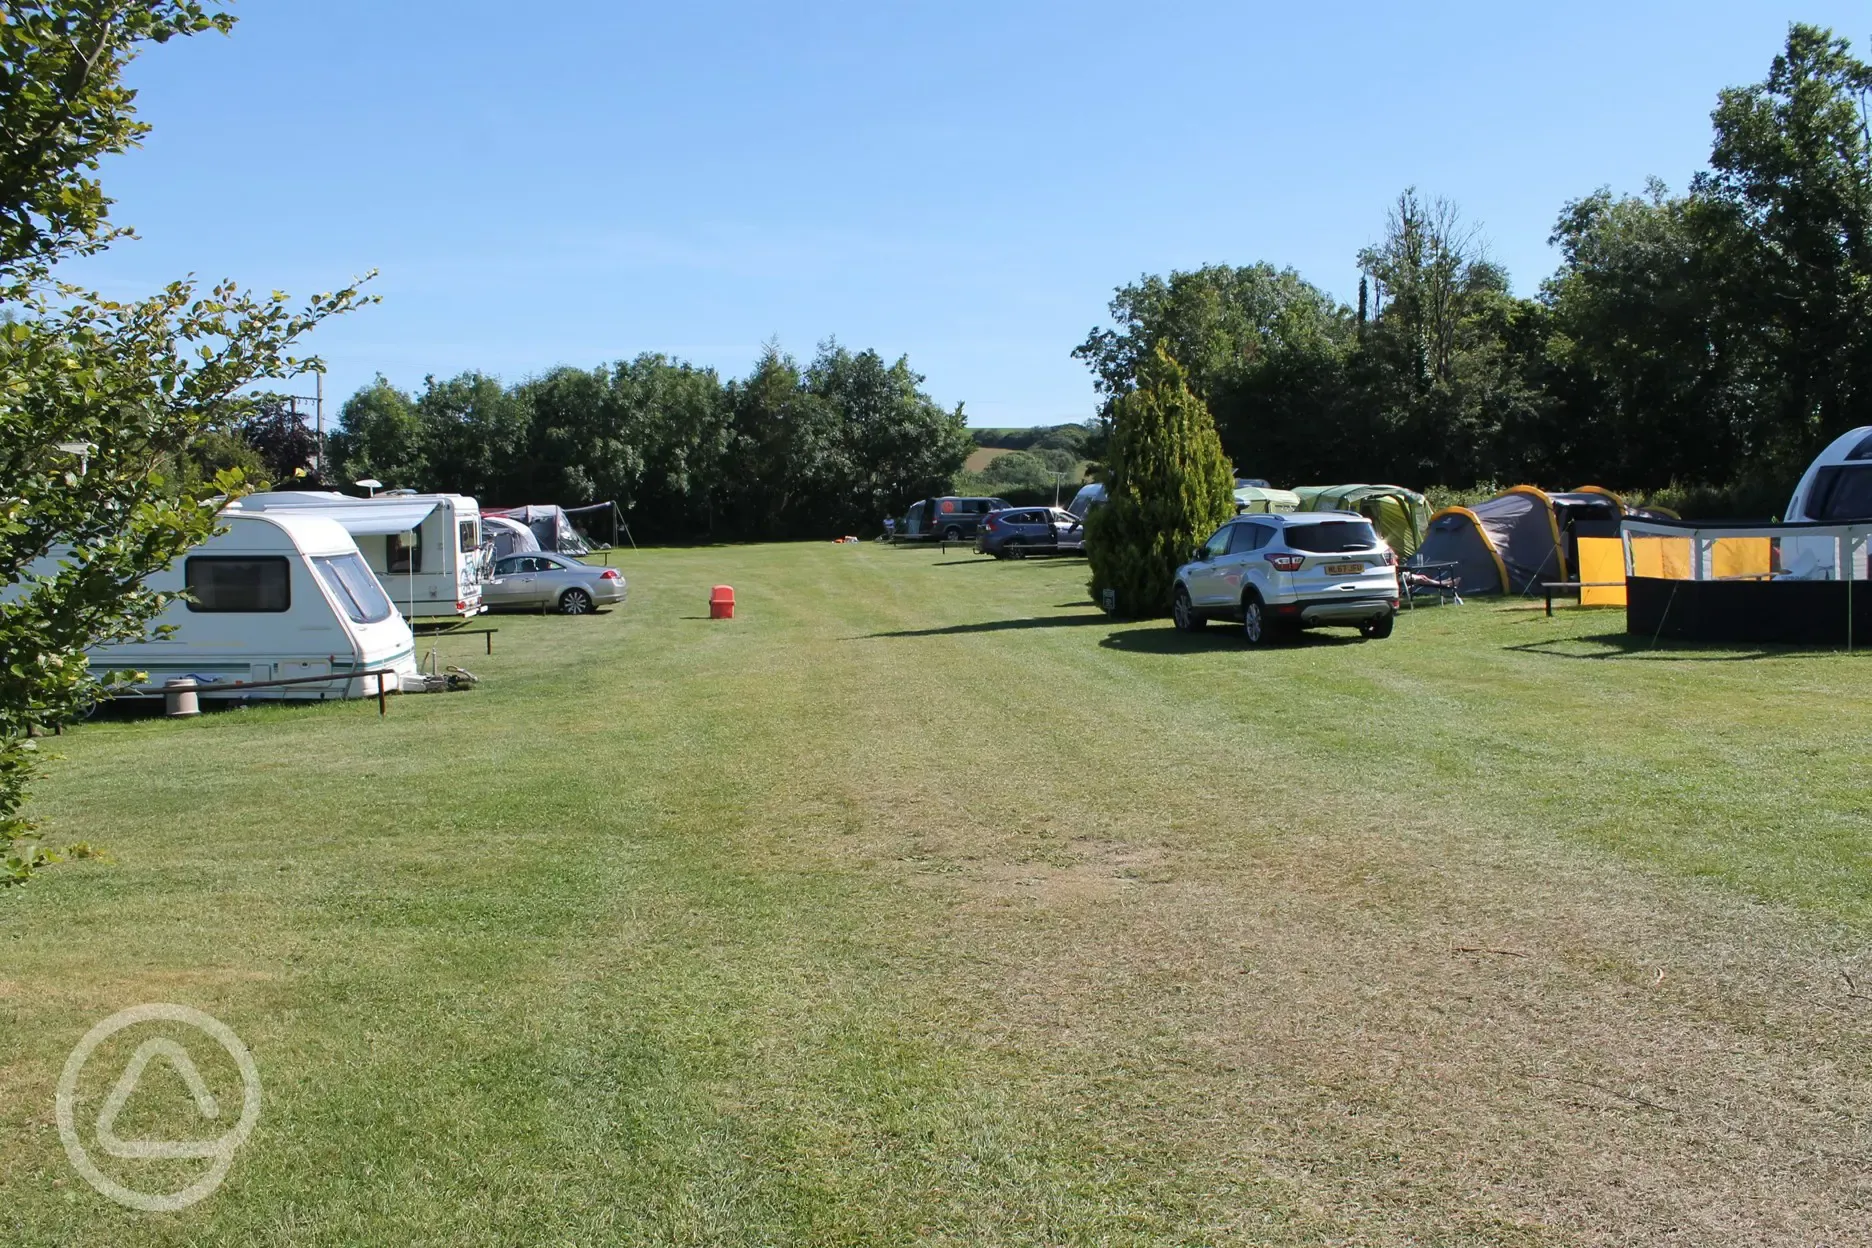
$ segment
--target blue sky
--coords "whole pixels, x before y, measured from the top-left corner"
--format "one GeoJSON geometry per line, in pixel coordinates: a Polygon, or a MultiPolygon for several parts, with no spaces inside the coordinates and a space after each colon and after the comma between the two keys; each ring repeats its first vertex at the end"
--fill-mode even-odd
{"type": "Polygon", "coordinates": [[[1032,424],[1084,418],[1096,407],[1086,371],[1068,353],[1103,316],[1113,287],[1146,272],[1267,259],[1349,300],[1356,289],[1355,252],[1379,234],[1388,203],[1407,185],[1455,200],[1525,293],[1554,267],[1546,236],[1563,202],[1602,185],[1635,191],[1653,174],[1680,188],[1705,161],[1717,89],[1762,79],[1791,19],[1834,26],[1864,57],[1872,14],[1862,3],[1706,0],[1639,3],[1292,4],[746,3],[492,5],[474,0],[247,0],[233,34],[151,49],[130,72],[152,134],[142,149],[105,165],[116,218],[142,235],[72,274],[116,294],[140,294],[187,272],[306,294],[376,267],[383,303],[319,330],[310,345],[328,361],[328,410],[379,371],[405,388],[474,367],[509,379],[657,351],[743,375],[767,339],[805,358],[824,337],[909,358],[942,403],[965,401],[973,424],[1032,424]]]}

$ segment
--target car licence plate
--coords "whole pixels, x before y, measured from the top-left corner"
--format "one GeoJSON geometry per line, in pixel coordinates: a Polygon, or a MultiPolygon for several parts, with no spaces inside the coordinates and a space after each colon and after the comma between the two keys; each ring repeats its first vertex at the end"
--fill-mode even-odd
{"type": "Polygon", "coordinates": [[[1324,571],[1331,575],[1355,575],[1364,572],[1366,565],[1362,563],[1338,563],[1326,565],[1324,571]]]}

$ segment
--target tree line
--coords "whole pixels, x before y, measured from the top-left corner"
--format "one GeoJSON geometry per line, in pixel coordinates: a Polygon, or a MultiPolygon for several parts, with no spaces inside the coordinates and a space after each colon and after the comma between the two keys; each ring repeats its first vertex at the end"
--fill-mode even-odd
{"type": "Polygon", "coordinates": [[[1655,180],[1642,195],[1597,190],[1563,206],[1551,233],[1562,263],[1532,297],[1518,297],[1453,204],[1406,190],[1392,206],[1381,242],[1360,252],[1357,305],[1342,304],[1292,270],[1264,263],[1148,276],[1118,289],[1109,307],[1112,320],[1075,348],[1110,405],[1132,391],[1160,343],[1187,373],[1189,387],[1209,408],[1237,471],[1281,482],[1382,480],[1421,488],[1523,480],[1561,486],[1591,481],[1640,492],[1702,493],[1706,507],[1764,514],[1778,510],[1799,473],[1826,441],[1872,418],[1872,70],[1829,31],[1797,23],[1762,83],[1721,91],[1714,113],[1710,166],[1677,195],[1655,180]]]}
{"type": "Polygon", "coordinates": [[[618,502],[639,540],[760,539],[875,532],[886,514],[901,514],[913,498],[945,492],[972,447],[962,406],[947,410],[930,398],[909,363],[827,342],[806,366],[770,345],[747,377],[722,381],[715,371],[653,354],[588,370],[566,367],[509,386],[476,371],[442,381],[430,376],[419,393],[408,394],[381,377],[346,400],[327,450],[338,482],[374,477],[388,485],[470,494],[492,504],[618,502]]]}

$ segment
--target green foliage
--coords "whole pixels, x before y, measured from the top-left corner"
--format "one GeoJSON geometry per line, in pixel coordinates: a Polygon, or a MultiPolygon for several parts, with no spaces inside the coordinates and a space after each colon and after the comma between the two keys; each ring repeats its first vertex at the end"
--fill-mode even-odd
{"type": "Polygon", "coordinates": [[[0,29],[0,133],[7,137],[0,149],[0,271],[13,281],[43,279],[57,259],[96,252],[122,233],[106,223],[109,202],[93,174],[102,158],[132,148],[149,128],[133,116],[134,91],[122,83],[121,71],[143,46],[214,29],[226,34],[235,19],[194,0],[143,0],[106,4],[88,0],[9,0],[0,29]]]}
{"type": "Polygon", "coordinates": [[[1711,260],[1698,245],[1693,206],[1654,180],[1643,197],[1614,197],[1605,189],[1566,205],[1550,240],[1562,251],[1562,268],[1542,288],[1549,315],[1548,355],[1555,368],[1552,383],[1566,415],[1545,438],[1548,455],[1580,477],[1631,483],[1725,479],[1742,458],[1748,399],[1735,387],[1735,356],[1729,351],[1690,351],[1687,344],[1717,341],[1723,320],[1711,298],[1711,260]]]}
{"type": "Polygon", "coordinates": [[[337,481],[377,479],[391,486],[413,485],[426,479],[427,463],[424,453],[422,428],[409,395],[393,387],[380,373],[372,384],[353,394],[341,407],[337,430],[328,437],[327,450],[332,459],[337,481]]]}
{"type": "Polygon", "coordinates": [[[1358,309],[1343,308],[1288,269],[1212,266],[1123,286],[1110,305],[1113,327],[1095,330],[1076,350],[1109,402],[1131,389],[1152,343],[1165,340],[1214,416],[1225,448],[1240,473],[1292,484],[1369,480],[1463,489],[1488,480],[1531,481],[1561,488],[1592,480],[1637,495],[1669,486],[1742,501],[1781,496],[1823,444],[1872,415],[1872,69],[1828,31],[1795,24],[1763,83],[1724,91],[1715,110],[1711,168],[1681,197],[1654,181],[1643,196],[1616,197],[1605,189],[1565,205],[1552,233],[1563,263],[1534,300],[1517,298],[1452,204],[1406,191],[1394,204],[1381,241],[1361,252],[1358,309]]]}
{"type": "Polygon", "coordinates": [[[1865,420],[1872,401],[1872,102],[1872,65],[1852,57],[1848,42],[1813,26],[1795,24],[1763,83],[1723,91],[1713,117],[1715,136],[1709,169],[1693,182],[1700,246],[1709,256],[1712,297],[1725,320],[1748,331],[1738,340],[1746,386],[1758,410],[1747,431],[1748,449],[1789,472],[1799,473],[1816,447],[1865,420]]]}
{"type": "Polygon", "coordinates": [[[445,381],[426,377],[423,391],[415,400],[415,417],[421,432],[420,456],[427,481],[452,483],[435,489],[486,497],[492,486],[522,458],[527,448],[530,421],[524,404],[493,378],[478,372],[469,372],[445,381]]]}
{"type": "Polygon", "coordinates": [[[211,486],[222,473],[234,474],[249,488],[266,488],[272,480],[266,462],[252,444],[239,434],[216,429],[208,429],[197,435],[181,454],[163,457],[158,470],[186,492],[194,492],[204,485],[211,486]]]}
{"type": "Polygon", "coordinates": [[[1460,489],[1446,486],[1432,486],[1425,493],[1426,500],[1433,512],[1452,506],[1472,507],[1476,504],[1493,498],[1500,494],[1506,486],[1494,481],[1484,481],[1460,489]]]}
{"type": "Polygon", "coordinates": [[[126,4],[26,3],[9,5],[0,29],[0,117],[10,141],[0,164],[0,281],[13,318],[0,329],[0,478],[9,484],[0,504],[0,807],[0,884],[21,882],[48,859],[20,812],[39,757],[32,734],[81,714],[106,692],[87,670],[86,648],[141,637],[168,599],[143,587],[143,578],[213,533],[218,497],[242,490],[249,450],[226,436],[250,411],[242,392],[258,380],[286,377],[316,363],[287,354],[293,343],[321,320],[361,302],[355,288],[317,297],[295,312],[279,292],[262,298],[223,282],[206,291],[182,281],[145,300],[118,303],[52,279],[58,260],[95,251],[119,235],[104,221],[107,202],[89,172],[103,154],[122,151],[140,134],[120,72],[138,45],[230,24],[195,4],[147,1],[126,4]]]}
{"type": "Polygon", "coordinates": [[[748,378],[723,384],[715,372],[651,353],[590,371],[565,367],[506,389],[485,374],[469,373],[445,382],[430,378],[414,401],[381,378],[345,402],[331,446],[344,479],[372,476],[389,484],[473,494],[489,503],[618,501],[637,536],[651,540],[829,535],[876,530],[883,515],[900,513],[912,499],[945,491],[970,449],[963,411],[942,409],[920,389],[923,380],[903,358],[888,364],[874,351],[853,352],[829,341],[805,369],[774,347],[767,348],[748,378]]]}
{"type": "Polygon", "coordinates": [[[1028,489],[1051,488],[1054,471],[1066,471],[1070,468],[1056,469],[1038,454],[1025,451],[1015,451],[995,457],[981,472],[974,474],[984,485],[1001,488],[1028,489]]]}
{"type": "Polygon", "coordinates": [[[1067,452],[1075,459],[1083,459],[1092,434],[1089,422],[1027,428],[977,428],[969,431],[976,446],[1016,450],[1057,450],[1067,452]]]}
{"type": "Polygon", "coordinates": [[[1685,519],[1767,519],[1781,517],[1791,493],[1782,482],[1756,477],[1724,487],[1673,483],[1628,497],[1627,501],[1641,506],[1666,508],[1685,519]]]}
{"type": "Polygon", "coordinates": [[[1107,470],[1107,502],[1088,517],[1087,542],[1093,597],[1101,601],[1106,590],[1115,591],[1118,613],[1137,618],[1168,612],[1175,568],[1233,512],[1233,479],[1210,413],[1189,387],[1185,372],[1161,343],[1141,367],[1136,387],[1116,400],[1107,470]]]}

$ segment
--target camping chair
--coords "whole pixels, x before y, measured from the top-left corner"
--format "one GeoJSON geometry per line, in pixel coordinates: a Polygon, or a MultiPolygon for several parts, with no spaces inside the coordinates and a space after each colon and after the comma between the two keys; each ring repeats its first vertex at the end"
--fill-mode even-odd
{"type": "Polygon", "coordinates": [[[1459,590],[1460,586],[1459,562],[1452,561],[1401,566],[1400,573],[1402,595],[1408,607],[1414,609],[1416,596],[1420,593],[1435,593],[1439,605],[1443,605],[1446,594],[1452,605],[1463,605],[1459,590]]]}

